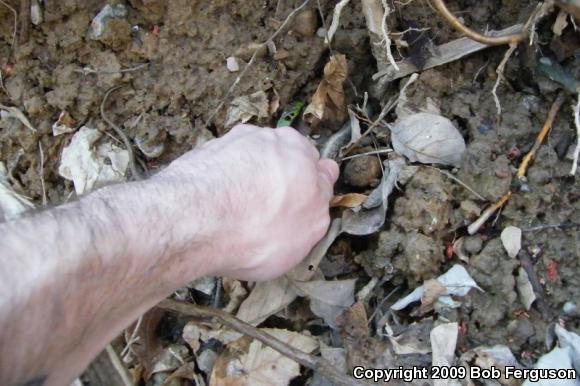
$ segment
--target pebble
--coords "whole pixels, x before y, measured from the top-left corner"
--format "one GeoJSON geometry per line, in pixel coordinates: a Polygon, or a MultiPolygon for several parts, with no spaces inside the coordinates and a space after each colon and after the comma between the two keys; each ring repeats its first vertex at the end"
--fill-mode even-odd
{"type": "Polygon", "coordinates": [[[471,254],[475,254],[479,253],[482,249],[483,245],[483,241],[479,237],[475,236],[469,236],[464,238],[464,247],[465,251],[471,254]]]}
{"type": "Polygon", "coordinates": [[[301,12],[296,16],[295,21],[293,27],[293,31],[301,35],[307,37],[311,37],[316,35],[317,29],[317,23],[318,23],[316,11],[313,9],[308,9],[301,12]]]}
{"type": "Polygon", "coordinates": [[[233,72],[237,72],[241,69],[240,68],[237,57],[231,56],[227,58],[226,63],[228,71],[233,72]]]}
{"type": "Polygon", "coordinates": [[[346,183],[352,186],[362,188],[376,185],[379,180],[381,173],[381,167],[379,159],[375,156],[363,156],[352,159],[346,166],[344,173],[346,183]]]}

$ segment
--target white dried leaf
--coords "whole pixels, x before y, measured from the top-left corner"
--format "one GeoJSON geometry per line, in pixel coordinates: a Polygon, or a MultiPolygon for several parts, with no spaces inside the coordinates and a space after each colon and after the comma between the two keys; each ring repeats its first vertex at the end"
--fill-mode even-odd
{"type": "MultiPolygon", "coordinates": [[[[291,380],[300,374],[300,368],[299,364],[258,341],[254,340],[247,347],[240,342],[232,342],[236,349],[224,352],[216,362],[210,380],[210,386],[287,386],[291,380]]],[[[295,332],[279,329],[260,329],[290,346],[303,352],[310,353],[318,347],[318,342],[311,337],[295,332]]]]}
{"type": "Polygon", "coordinates": [[[459,167],[461,163],[461,159],[466,147],[464,139],[457,129],[450,120],[440,115],[429,113],[418,113],[404,118],[396,122],[390,126],[392,137],[393,146],[396,152],[405,156],[412,162],[418,162],[426,164],[439,164],[448,165],[459,167]]]}
{"type": "Polygon", "coordinates": [[[568,331],[560,325],[556,324],[555,327],[555,332],[558,337],[559,342],[559,346],[563,348],[570,347],[570,355],[573,367],[580,373],[580,336],[573,332],[568,331]]]}
{"type": "Polygon", "coordinates": [[[228,71],[233,72],[239,72],[240,68],[238,61],[239,60],[235,57],[231,56],[226,59],[226,64],[228,71]]]}
{"type": "Polygon", "coordinates": [[[129,155],[127,151],[109,143],[104,143],[96,146],[96,142],[101,138],[102,132],[86,127],[82,127],[73,137],[71,142],[67,147],[63,149],[59,170],[59,174],[66,179],[73,181],[77,195],[87,193],[100,186],[113,182],[120,182],[125,180],[125,176],[129,163],[129,155]]]}
{"type": "Polygon", "coordinates": [[[259,91],[249,95],[247,95],[235,98],[231,103],[227,116],[225,127],[230,128],[239,123],[245,123],[254,117],[261,118],[269,118],[269,102],[267,94],[263,91],[259,91]]]}
{"type": "Polygon", "coordinates": [[[310,308],[315,315],[324,319],[327,324],[332,328],[336,328],[336,318],[354,304],[354,294],[356,279],[351,280],[329,281],[321,280],[317,281],[303,282],[297,281],[293,283],[298,290],[299,295],[310,299],[310,308]]]}
{"type": "MultiPolygon", "coordinates": [[[[467,295],[470,290],[474,288],[483,291],[471,277],[462,265],[455,264],[450,270],[436,279],[438,281],[444,286],[446,290],[442,295],[450,295],[462,297],[467,295]]],[[[424,286],[420,286],[408,295],[391,306],[391,309],[398,311],[403,309],[412,303],[421,300],[425,291],[424,286]]]]}
{"type": "MultiPolygon", "coordinates": [[[[430,336],[432,352],[432,366],[450,367],[454,362],[455,352],[459,330],[458,323],[446,323],[435,327],[431,332],[430,336]]],[[[435,379],[433,384],[436,386],[447,386],[462,385],[458,381],[449,379],[435,379]]]]}
{"type": "Polygon", "coordinates": [[[520,267],[518,271],[518,275],[516,279],[517,286],[517,290],[521,301],[526,310],[530,310],[533,303],[536,299],[536,296],[532,285],[526,272],[524,268],[520,267]]]}
{"type": "MultiPolygon", "coordinates": [[[[562,348],[556,346],[552,351],[542,356],[533,368],[540,369],[573,369],[571,358],[571,347],[562,348]]],[[[536,382],[531,382],[527,378],[521,386],[577,386],[578,384],[577,379],[572,379],[568,380],[562,379],[555,380],[551,379],[541,379],[536,382]]]]}
{"type": "Polygon", "coordinates": [[[511,258],[515,258],[521,249],[522,233],[521,229],[517,227],[512,226],[508,226],[502,231],[501,235],[501,239],[502,243],[508,254],[511,258]]]}

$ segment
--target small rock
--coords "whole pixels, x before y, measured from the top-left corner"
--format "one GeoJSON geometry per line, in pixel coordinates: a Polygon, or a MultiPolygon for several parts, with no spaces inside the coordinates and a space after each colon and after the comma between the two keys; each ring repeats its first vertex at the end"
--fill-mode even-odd
{"type": "Polygon", "coordinates": [[[469,236],[464,238],[464,247],[466,251],[470,254],[476,254],[480,252],[483,246],[483,242],[480,237],[474,236],[469,236]]]}
{"type": "Polygon", "coordinates": [[[481,212],[481,210],[479,206],[474,202],[470,200],[466,200],[461,202],[460,207],[462,211],[465,215],[465,217],[470,218],[474,218],[480,216],[481,212]]]}
{"type": "Polygon", "coordinates": [[[227,58],[226,63],[228,71],[233,72],[239,72],[240,68],[238,61],[236,57],[231,56],[227,58]]]}
{"type": "Polygon", "coordinates": [[[318,19],[315,9],[308,9],[299,13],[296,17],[294,22],[293,31],[303,36],[307,37],[311,37],[315,35],[317,31],[317,27],[318,19]]]}
{"type": "Polygon", "coordinates": [[[346,183],[352,186],[364,188],[365,187],[374,186],[378,183],[381,173],[381,165],[379,159],[374,156],[363,156],[361,157],[355,158],[348,163],[345,169],[344,174],[346,183]]]}
{"type": "Polygon", "coordinates": [[[406,276],[409,276],[418,283],[436,276],[439,271],[440,264],[444,261],[444,257],[442,253],[441,249],[433,239],[420,233],[413,231],[413,232],[407,236],[403,259],[398,256],[395,260],[395,267],[406,276]]]}

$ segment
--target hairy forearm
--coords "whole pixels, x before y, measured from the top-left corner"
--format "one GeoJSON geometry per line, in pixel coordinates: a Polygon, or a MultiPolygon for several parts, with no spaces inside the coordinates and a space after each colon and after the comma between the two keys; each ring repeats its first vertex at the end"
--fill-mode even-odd
{"type": "MultiPolygon", "coordinates": [[[[153,192],[134,184],[107,188],[77,202],[0,226],[0,385],[20,385],[35,380],[44,380],[44,385],[62,385],[83,370],[84,366],[117,334],[140,315],[191,277],[186,277],[180,270],[178,260],[191,257],[172,247],[183,240],[175,240],[169,225],[157,223],[164,210],[163,205],[143,204],[153,192]],[[136,214],[136,210],[148,212],[136,214]]],[[[201,254],[210,252],[199,238],[199,249],[201,254]]],[[[198,275],[205,275],[207,264],[200,263],[198,275]]],[[[196,247],[197,238],[191,238],[189,247],[196,247]]]]}

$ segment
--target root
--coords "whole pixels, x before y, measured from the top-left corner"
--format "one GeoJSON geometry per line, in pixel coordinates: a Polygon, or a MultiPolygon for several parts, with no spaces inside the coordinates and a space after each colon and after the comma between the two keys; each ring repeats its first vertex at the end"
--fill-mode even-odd
{"type": "Polygon", "coordinates": [[[494,45],[517,44],[527,38],[527,34],[525,28],[522,33],[499,37],[492,37],[483,35],[468,28],[450,12],[443,0],[432,0],[431,3],[440,14],[451,26],[471,39],[486,45],[494,45]]]}
{"type": "Polygon", "coordinates": [[[334,35],[336,32],[340,23],[340,19],[342,11],[347,4],[351,1],[349,0],[341,0],[335,7],[333,14],[333,18],[330,26],[327,32],[327,36],[325,40],[326,44],[330,44],[334,35]]]}
{"type": "Polygon", "coordinates": [[[392,42],[389,36],[389,32],[387,23],[387,19],[391,12],[391,10],[388,4],[388,0],[382,0],[382,4],[384,9],[384,13],[381,25],[381,27],[383,38],[383,43],[385,47],[387,58],[390,63],[396,71],[399,71],[399,67],[396,62],[392,53],[391,46],[392,42]]]}

